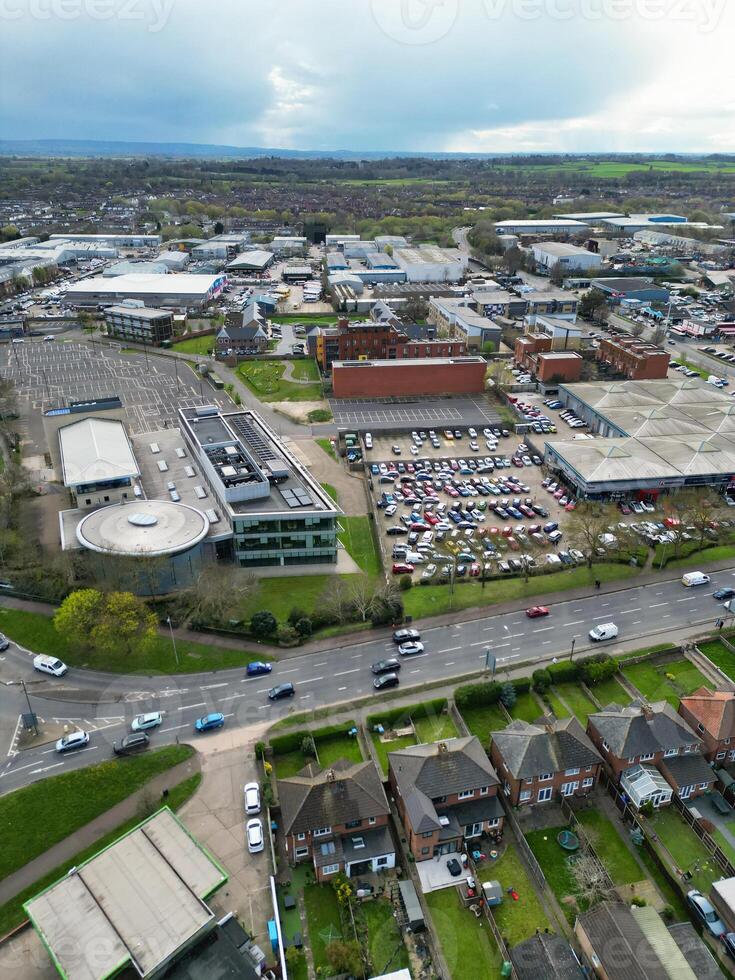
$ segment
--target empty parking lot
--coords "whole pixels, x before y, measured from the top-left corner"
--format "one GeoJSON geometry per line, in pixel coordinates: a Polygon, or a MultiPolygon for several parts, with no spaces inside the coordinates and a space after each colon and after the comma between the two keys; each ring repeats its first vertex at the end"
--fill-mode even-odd
{"type": "Polygon", "coordinates": [[[441,427],[450,423],[464,426],[481,424],[481,426],[499,424],[500,418],[495,409],[482,397],[468,398],[441,399],[394,399],[379,401],[364,399],[330,399],[330,405],[336,425],[361,430],[400,429],[411,429],[417,426],[441,427]]]}

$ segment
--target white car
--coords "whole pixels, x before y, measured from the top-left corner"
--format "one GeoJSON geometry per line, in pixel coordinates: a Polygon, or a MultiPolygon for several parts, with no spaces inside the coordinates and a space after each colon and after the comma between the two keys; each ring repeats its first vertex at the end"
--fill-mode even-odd
{"type": "Polygon", "coordinates": [[[259,788],[258,783],[252,782],[244,785],[244,800],[246,813],[251,814],[258,814],[261,808],[259,788]]]}
{"type": "Polygon", "coordinates": [[[248,849],[250,853],[257,853],[264,850],[264,845],[262,821],[257,818],[247,821],[246,829],[248,849]]]}
{"type": "Polygon", "coordinates": [[[55,747],[57,752],[62,753],[84,747],[89,743],[90,737],[86,731],[80,730],[69,733],[57,741],[55,747]]]}
{"type": "Polygon", "coordinates": [[[138,731],[144,731],[158,727],[162,723],[163,717],[161,712],[151,712],[138,715],[133,720],[131,724],[131,730],[135,732],[138,731]]]}

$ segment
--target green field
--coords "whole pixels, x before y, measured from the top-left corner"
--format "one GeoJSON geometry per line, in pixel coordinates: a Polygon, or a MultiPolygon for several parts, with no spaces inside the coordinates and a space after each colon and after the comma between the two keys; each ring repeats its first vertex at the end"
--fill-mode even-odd
{"type": "Polygon", "coordinates": [[[554,893],[567,920],[573,925],[578,911],[585,911],[588,905],[580,898],[577,886],[570,869],[569,856],[560,846],[557,841],[557,834],[566,827],[558,826],[527,833],[525,837],[534,855],[541,866],[549,886],[554,893]]]}
{"type": "Polygon", "coordinates": [[[577,815],[596,854],[605,865],[615,886],[628,885],[644,880],[646,876],[611,821],[603,814],[596,810],[588,809],[582,811],[577,815]]]}
{"type": "Polygon", "coordinates": [[[318,366],[314,359],[306,358],[292,361],[292,377],[297,380],[319,382],[321,378],[318,366]]]}
{"type": "Polygon", "coordinates": [[[703,686],[711,688],[713,687],[695,666],[685,659],[658,664],[645,662],[623,667],[623,675],[650,701],[667,700],[674,708],[678,708],[680,698],[703,686]]]}
{"type": "Polygon", "coordinates": [[[370,961],[372,965],[372,976],[384,975],[388,968],[393,972],[409,967],[408,953],[390,903],[381,899],[367,902],[360,907],[368,928],[368,944],[370,961]]]}
{"type": "MultiPolygon", "coordinates": [[[[363,756],[358,739],[345,734],[356,725],[352,720],[344,724],[344,734],[334,734],[320,739],[318,731],[313,733],[319,764],[323,767],[328,767],[341,758],[356,763],[364,761],[363,756]]],[[[282,779],[296,775],[305,765],[314,760],[312,756],[304,755],[299,748],[294,751],[275,755],[273,761],[277,778],[282,779]]]]}
{"type": "Polygon", "coordinates": [[[281,380],[285,370],[285,362],[275,361],[244,360],[237,366],[237,373],[252,392],[263,402],[292,401],[319,401],[322,397],[322,383],[302,384],[281,380]]]}
{"type": "Polygon", "coordinates": [[[341,924],[340,911],[335,891],[330,885],[309,884],[305,886],[303,893],[309,932],[309,940],[315,967],[320,974],[328,975],[331,973],[326,955],[326,947],[331,940],[344,939],[341,924]]]}
{"type": "Polygon", "coordinates": [[[575,683],[571,682],[556,685],[555,690],[579,721],[583,728],[586,728],[587,719],[589,714],[597,710],[596,706],[585,693],[581,687],[575,683]]]}
{"type": "Polygon", "coordinates": [[[200,355],[209,355],[214,348],[216,338],[213,333],[208,335],[191,337],[177,342],[172,345],[171,349],[176,352],[200,355]]]}
{"type": "MultiPolygon", "coordinates": [[[[701,643],[698,645],[703,654],[710,660],[731,679],[735,680],[735,654],[728,649],[720,640],[713,640],[706,643],[701,643]]],[[[731,644],[733,641],[732,637],[729,637],[731,644]]]]}
{"type": "Polygon", "coordinates": [[[650,821],[660,839],[682,871],[691,871],[692,877],[689,887],[698,889],[707,896],[713,882],[724,875],[714,859],[690,827],[673,807],[666,807],[655,811],[650,821]]]}
{"type": "Polygon", "coordinates": [[[376,546],[370,518],[366,516],[340,516],[339,523],[343,529],[338,536],[340,540],[348,552],[364,572],[372,576],[378,575],[381,570],[381,561],[379,552],[376,546]]]}
{"type": "Polygon", "coordinates": [[[550,706],[556,718],[560,720],[570,717],[571,713],[561,701],[553,688],[551,688],[543,694],[544,699],[550,706]]]}
{"type": "Polygon", "coordinates": [[[615,703],[625,705],[629,703],[630,697],[622,686],[615,677],[613,677],[591,688],[593,693],[603,707],[611,703],[615,703]]]}
{"type": "Polygon", "coordinates": [[[518,696],[517,700],[514,706],[508,709],[513,719],[521,719],[531,724],[541,717],[543,710],[536,699],[530,691],[518,696]]]}
{"type": "Polygon", "coordinates": [[[192,673],[243,666],[256,656],[249,651],[232,649],[185,640],[176,640],[177,664],[170,638],[164,634],[157,637],[147,652],[119,653],[104,653],[94,650],[81,651],[76,645],[70,644],[56,632],[51,617],[16,609],[0,608],[0,630],[20,645],[35,652],[57,656],[69,665],[117,673],[145,673],[149,674],[192,673]]]}

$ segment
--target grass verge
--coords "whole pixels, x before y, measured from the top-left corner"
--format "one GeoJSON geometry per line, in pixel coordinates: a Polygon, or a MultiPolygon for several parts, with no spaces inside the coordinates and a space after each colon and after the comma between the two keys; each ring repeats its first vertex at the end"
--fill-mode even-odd
{"type": "Polygon", "coordinates": [[[322,383],[302,384],[282,380],[286,365],[283,361],[241,361],[236,370],[249,389],[263,402],[282,401],[319,401],[322,397],[322,383]]]}
{"type": "Polygon", "coordinates": [[[214,334],[210,334],[201,337],[195,336],[174,343],[170,349],[176,352],[200,355],[209,355],[215,346],[216,338],[214,334]]]}
{"type": "Polygon", "coordinates": [[[340,516],[339,523],[343,529],[338,535],[339,539],[354,560],[366,574],[373,576],[379,575],[382,567],[380,557],[375,540],[369,516],[340,516]]]}
{"type": "Polygon", "coordinates": [[[338,458],[333,446],[331,439],[325,438],[317,438],[315,441],[320,448],[335,461],[338,458]]]}

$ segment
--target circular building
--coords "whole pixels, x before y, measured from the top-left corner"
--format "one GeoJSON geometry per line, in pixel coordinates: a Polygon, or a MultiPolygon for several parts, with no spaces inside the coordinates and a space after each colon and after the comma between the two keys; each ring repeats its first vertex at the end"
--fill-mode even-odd
{"type": "Polygon", "coordinates": [[[117,504],[95,510],[85,515],[77,526],[76,535],[80,545],[100,556],[95,563],[103,579],[116,565],[115,573],[119,574],[120,563],[112,560],[141,560],[140,574],[133,572],[129,587],[139,593],[163,593],[191,584],[202,562],[202,545],[210,526],[206,515],[194,507],[161,499],[147,499],[117,504]]]}

